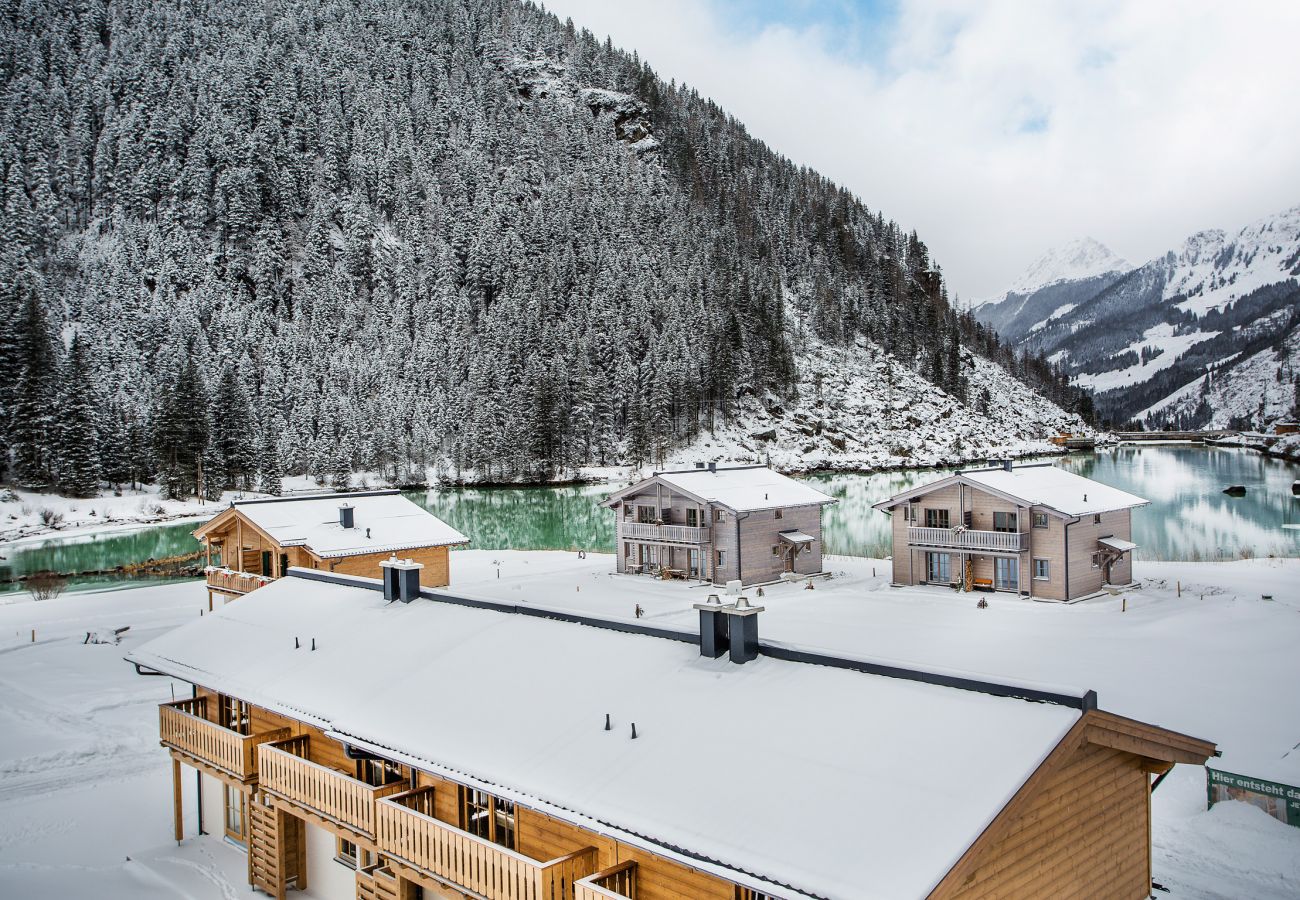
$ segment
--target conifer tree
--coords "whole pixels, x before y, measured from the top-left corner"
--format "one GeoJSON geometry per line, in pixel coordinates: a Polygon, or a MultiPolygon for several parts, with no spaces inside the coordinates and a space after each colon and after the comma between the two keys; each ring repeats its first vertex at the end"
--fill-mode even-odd
{"type": "Polygon", "coordinates": [[[101,439],[100,406],[84,344],[79,334],[74,334],[63,367],[59,409],[59,436],[57,448],[60,490],[73,497],[92,497],[98,492],[101,476],[101,439]]]}
{"type": "Polygon", "coordinates": [[[51,408],[54,401],[54,385],[57,379],[57,365],[54,347],[36,289],[28,277],[19,282],[22,293],[19,320],[15,329],[17,356],[15,361],[17,374],[8,424],[7,434],[14,458],[14,475],[18,483],[34,489],[45,489],[53,484],[54,417],[51,408]]]}

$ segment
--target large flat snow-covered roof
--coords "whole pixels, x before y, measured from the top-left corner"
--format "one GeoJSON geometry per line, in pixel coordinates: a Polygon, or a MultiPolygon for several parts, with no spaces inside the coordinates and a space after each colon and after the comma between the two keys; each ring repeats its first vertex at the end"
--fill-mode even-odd
{"type": "Polygon", "coordinates": [[[697,468],[687,470],[656,472],[653,477],[677,489],[708,502],[716,503],[737,512],[834,503],[835,499],[805,483],[781,474],[766,466],[719,466],[713,469],[697,468]]]}
{"type": "Polygon", "coordinates": [[[423,547],[469,543],[466,536],[394,490],[367,493],[318,495],[309,497],[238,501],[233,504],[247,519],[283,546],[305,546],[322,559],[378,552],[392,552],[423,547]],[[339,509],[344,503],[353,507],[354,528],[346,529],[340,525],[339,509]]]}
{"type": "Polygon", "coordinates": [[[942,878],[1079,718],[1081,710],[764,656],[743,665],[703,658],[691,643],[421,598],[408,604],[390,603],[364,579],[322,581],[290,576],[259,589],[252,601],[239,601],[144,644],[129,656],[143,665],[313,723],[430,771],[466,782],[739,882],[826,897],[922,897],[942,878]]]}

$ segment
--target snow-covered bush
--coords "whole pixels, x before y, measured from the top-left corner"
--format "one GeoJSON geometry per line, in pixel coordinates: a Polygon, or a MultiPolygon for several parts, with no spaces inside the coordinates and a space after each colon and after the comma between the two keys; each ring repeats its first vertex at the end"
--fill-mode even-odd
{"type": "Polygon", "coordinates": [[[55,528],[62,524],[64,520],[64,514],[48,507],[40,508],[39,514],[41,523],[48,527],[55,528]]]}

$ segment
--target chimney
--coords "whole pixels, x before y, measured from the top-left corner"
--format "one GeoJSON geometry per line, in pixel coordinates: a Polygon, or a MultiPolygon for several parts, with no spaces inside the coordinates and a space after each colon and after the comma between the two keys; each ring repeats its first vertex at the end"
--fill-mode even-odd
{"type": "Polygon", "coordinates": [[[1013,467],[1013,461],[1010,459],[1005,459],[1002,463],[1003,470],[1007,472],[1011,472],[1013,467]]]}
{"type": "Polygon", "coordinates": [[[339,508],[339,522],[341,527],[345,529],[350,529],[354,527],[354,508],[346,503],[342,503],[339,508]]]}
{"type": "Polygon", "coordinates": [[[717,469],[717,465],[716,461],[710,461],[708,464],[708,471],[712,473],[716,473],[717,469]]]}
{"type": "Polygon", "coordinates": [[[755,659],[758,655],[758,634],[757,615],[766,608],[761,606],[751,606],[747,598],[741,595],[735,604],[722,608],[721,612],[727,619],[728,638],[731,661],[739,664],[755,659]]]}
{"type": "Polygon", "coordinates": [[[419,578],[420,571],[424,566],[409,559],[399,560],[395,555],[380,563],[382,571],[384,596],[386,601],[400,600],[405,603],[409,603],[418,596],[420,591],[419,578]]]}
{"type": "Polygon", "coordinates": [[[697,469],[705,469],[705,463],[701,461],[694,462],[694,467],[697,469]]]}
{"type": "Polygon", "coordinates": [[[727,621],[722,613],[723,608],[718,594],[710,594],[705,603],[699,603],[692,605],[699,611],[700,625],[700,655],[709,658],[718,658],[728,650],[727,621]]]}

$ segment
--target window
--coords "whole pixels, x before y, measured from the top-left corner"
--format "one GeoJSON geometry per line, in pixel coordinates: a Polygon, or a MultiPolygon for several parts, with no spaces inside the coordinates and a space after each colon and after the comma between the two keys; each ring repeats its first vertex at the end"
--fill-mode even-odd
{"type": "Polygon", "coordinates": [[[949,554],[943,553],[927,553],[927,581],[947,583],[950,579],[949,554]]]}
{"type": "Polygon", "coordinates": [[[1017,514],[1013,512],[993,512],[993,530],[996,532],[1017,532],[1017,514]]]}
{"type": "Polygon", "coordinates": [[[933,509],[927,508],[925,511],[925,519],[926,527],[933,528],[941,528],[945,529],[949,528],[949,510],[945,509],[933,509]]]}
{"type": "Polygon", "coordinates": [[[694,508],[688,508],[686,511],[686,525],[689,527],[699,527],[699,519],[698,510],[694,508]]]}
{"type": "Polygon", "coordinates": [[[913,517],[910,505],[904,504],[901,506],[903,522],[911,521],[913,517]]]}
{"type": "Polygon", "coordinates": [[[721,523],[725,522],[725,511],[716,508],[713,513],[713,521],[716,523],[721,523]]]}
{"type": "Polygon", "coordinates": [[[643,524],[654,524],[657,513],[655,508],[650,506],[637,506],[637,522],[643,524]]]}
{"type": "Polygon", "coordinates": [[[721,550],[717,550],[715,553],[715,567],[719,569],[725,568],[726,563],[725,560],[725,551],[721,550]]]}
{"type": "Polygon", "coordinates": [[[1041,559],[1037,558],[1033,560],[1034,568],[1034,578],[1037,580],[1050,580],[1050,561],[1046,559],[1041,559]]]}
{"type": "Polygon", "coordinates": [[[779,545],[772,545],[772,556],[779,556],[780,552],[779,545]]]}
{"type": "Polygon", "coordinates": [[[996,557],[994,561],[995,575],[994,584],[996,590],[1016,590],[1019,586],[1018,560],[1014,558],[996,557]]]}
{"type": "Polygon", "coordinates": [[[1037,513],[1033,513],[1033,527],[1038,528],[1044,528],[1048,527],[1048,517],[1046,513],[1037,513]]]}
{"type": "Polygon", "coordinates": [[[700,565],[701,556],[699,549],[689,549],[687,554],[688,562],[688,576],[694,578],[701,576],[700,565]]]}
{"type": "Polygon", "coordinates": [[[473,788],[460,786],[460,826],[463,830],[511,849],[515,848],[515,810],[514,803],[473,788]]]}
{"type": "Polygon", "coordinates": [[[224,796],[224,829],[226,837],[238,843],[244,843],[246,839],[246,795],[238,789],[225,784],[223,792],[224,796]]]}
{"type": "Polygon", "coordinates": [[[735,891],[735,900],[773,900],[772,896],[744,887],[736,886],[735,891]]]}
{"type": "Polygon", "coordinates": [[[358,779],[372,786],[382,786],[404,781],[401,764],[384,759],[366,759],[357,762],[357,775],[358,779]]]}
{"type": "Polygon", "coordinates": [[[666,524],[670,524],[673,520],[671,507],[664,507],[661,511],[660,521],[666,524]]]}
{"type": "Polygon", "coordinates": [[[279,575],[283,577],[286,574],[289,567],[289,558],[287,553],[281,553],[279,559],[279,575]]]}
{"type": "Polygon", "coordinates": [[[777,508],[774,512],[774,519],[783,519],[783,510],[777,508]]]}
{"type": "Polygon", "coordinates": [[[1101,566],[1101,552],[1093,552],[1091,555],[1091,567],[1098,570],[1101,566]]]}
{"type": "Polygon", "coordinates": [[[245,735],[250,734],[250,719],[248,703],[227,695],[219,695],[218,724],[232,731],[245,735]]]}
{"type": "Polygon", "coordinates": [[[358,862],[358,849],[357,845],[339,837],[336,841],[336,853],[335,860],[340,863],[351,868],[357,868],[358,862]]]}
{"type": "Polygon", "coordinates": [[[633,517],[634,506],[624,503],[622,506],[623,518],[629,519],[633,517]]]}
{"type": "Polygon", "coordinates": [[[1094,524],[1102,524],[1102,516],[1099,512],[1098,514],[1094,514],[1093,519],[1094,524]]]}

